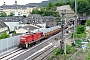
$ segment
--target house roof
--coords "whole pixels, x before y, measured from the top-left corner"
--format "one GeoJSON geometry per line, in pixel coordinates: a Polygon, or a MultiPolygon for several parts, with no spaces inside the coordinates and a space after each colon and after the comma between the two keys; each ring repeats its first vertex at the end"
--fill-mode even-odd
{"type": "Polygon", "coordinates": [[[37,28],[33,26],[27,25],[28,26],[24,26],[21,28],[28,30],[32,30],[37,29],[37,28]]]}
{"type": "Polygon", "coordinates": [[[4,22],[18,22],[23,20],[24,18],[25,17],[20,17],[16,16],[18,17],[0,17],[0,20],[4,22]]]}
{"type": "Polygon", "coordinates": [[[43,18],[47,20],[48,21],[52,21],[56,20],[56,18],[52,16],[44,16],[43,18]]]}
{"type": "Polygon", "coordinates": [[[16,33],[25,33],[29,31],[34,31],[32,30],[38,29],[38,28],[32,25],[28,25],[30,24],[26,25],[22,25],[22,27],[17,30],[16,31],[15,29],[16,33]]]}
{"type": "Polygon", "coordinates": [[[0,21],[0,28],[9,27],[2,21],[0,21]]]}
{"type": "Polygon", "coordinates": [[[0,8],[7,9],[26,9],[28,7],[35,7],[31,5],[3,5],[1,6],[0,7],[0,8]]]}
{"type": "Polygon", "coordinates": [[[67,10],[71,10],[70,5],[65,5],[57,7],[57,11],[66,9],[67,10]]]}
{"type": "Polygon", "coordinates": [[[1,7],[0,5],[1,8],[6,9],[26,9],[26,6],[24,5],[2,5],[1,7]]]}
{"type": "Polygon", "coordinates": [[[57,7],[57,12],[58,10],[61,14],[63,9],[64,11],[66,8],[66,13],[70,13],[68,14],[73,13],[75,12],[71,9],[70,5],[63,5],[65,6],[61,6],[57,7]]]}
{"type": "Polygon", "coordinates": [[[30,3],[26,4],[26,6],[30,6],[33,7],[37,6],[38,7],[40,3],[30,3]]]}
{"type": "Polygon", "coordinates": [[[60,16],[62,16],[61,12],[62,14],[62,10],[65,10],[66,8],[66,12],[65,16],[69,16],[70,17],[75,16],[75,14],[73,10],[71,9],[70,5],[63,5],[65,6],[61,6],[57,7],[57,11],[58,11],[60,16]]]}
{"type": "Polygon", "coordinates": [[[46,20],[49,21],[55,21],[57,19],[55,17],[51,16],[46,16],[42,17],[41,15],[37,14],[31,14],[22,21],[25,23],[29,22],[28,23],[32,22],[32,24],[34,20],[35,22],[33,23],[39,23],[39,24],[43,22],[46,22],[46,20]]]}
{"type": "Polygon", "coordinates": [[[17,34],[18,33],[24,33],[28,32],[28,30],[21,28],[17,30],[15,30],[17,34]]]}

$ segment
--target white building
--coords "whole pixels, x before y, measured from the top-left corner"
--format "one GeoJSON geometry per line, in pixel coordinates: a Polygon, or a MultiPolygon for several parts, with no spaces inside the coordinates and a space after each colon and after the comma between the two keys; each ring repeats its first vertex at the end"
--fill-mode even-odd
{"type": "Polygon", "coordinates": [[[19,24],[22,19],[23,21],[23,17],[0,17],[0,20],[4,22],[9,28],[9,32],[11,32],[19,28],[19,24]]]}
{"type": "Polygon", "coordinates": [[[75,18],[74,19],[75,14],[73,10],[71,9],[70,5],[63,5],[65,6],[61,6],[57,7],[57,10],[55,11],[59,12],[60,17],[62,17],[62,11],[65,10],[66,10],[65,17],[69,17],[70,18],[65,18],[65,23],[69,21],[70,20],[74,20],[75,18]]]}
{"type": "Polygon", "coordinates": [[[0,21],[0,32],[1,34],[4,30],[5,31],[9,32],[8,26],[2,21],[0,21]]]}

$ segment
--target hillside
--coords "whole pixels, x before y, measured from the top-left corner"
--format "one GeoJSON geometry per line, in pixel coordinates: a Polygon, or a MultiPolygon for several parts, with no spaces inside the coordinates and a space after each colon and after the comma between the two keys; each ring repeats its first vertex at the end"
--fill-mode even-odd
{"type": "Polygon", "coordinates": [[[47,6],[49,2],[57,2],[59,0],[51,0],[47,1],[43,1],[40,3],[29,3],[25,5],[29,6],[31,5],[40,7],[43,6],[47,6]]]}

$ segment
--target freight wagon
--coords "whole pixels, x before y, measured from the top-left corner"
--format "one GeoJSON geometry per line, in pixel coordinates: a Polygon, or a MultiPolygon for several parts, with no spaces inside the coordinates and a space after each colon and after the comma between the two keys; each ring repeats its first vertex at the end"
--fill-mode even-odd
{"type": "MultiPolygon", "coordinates": [[[[57,27],[48,28],[48,30],[44,30],[46,31],[42,30],[37,32],[26,34],[22,36],[20,36],[20,40],[19,47],[24,48],[28,48],[33,45],[35,45],[35,44],[40,42],[44,39],[49,38],[49,37],[58,33],[62,30],[60,27],[61,26],[55,26],[57,27]]],[[[69,27],[65,26],[65,29],[69,27]]]]}

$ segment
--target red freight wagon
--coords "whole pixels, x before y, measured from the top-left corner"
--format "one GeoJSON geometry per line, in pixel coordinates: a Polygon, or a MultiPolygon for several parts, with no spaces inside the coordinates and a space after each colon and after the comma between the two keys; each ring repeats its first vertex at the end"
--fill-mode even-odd
{"type": "Polygon", "coordinates": [[[35,41],[39,39],[43,36],[43,32],[37,32],[39,33],[34,33],[33,36],[33,40],[35,41]]]}

